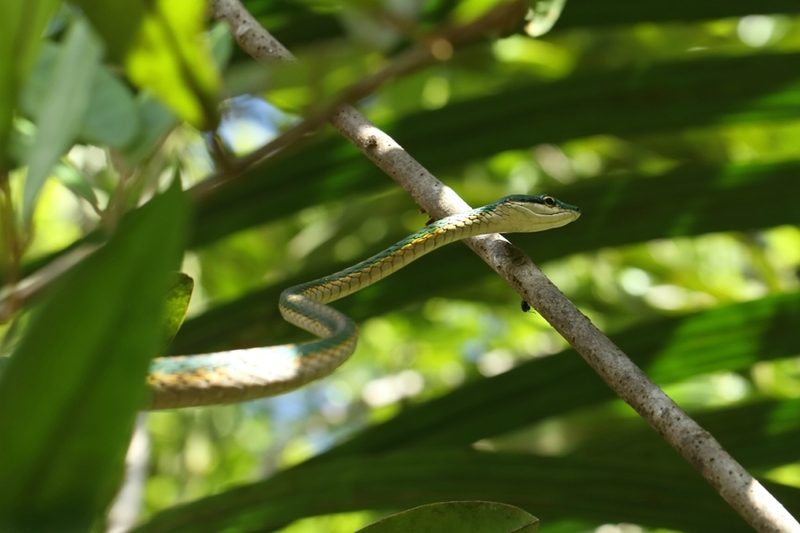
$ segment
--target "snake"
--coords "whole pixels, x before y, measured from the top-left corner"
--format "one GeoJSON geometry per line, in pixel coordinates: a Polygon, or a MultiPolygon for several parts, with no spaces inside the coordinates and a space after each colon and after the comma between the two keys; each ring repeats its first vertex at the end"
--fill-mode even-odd
{"type": "Polygon", "coordinates": [[[239,402],[286,393],[330,374],[348,360],[355,350],[358,338],[358,327],[352,319],[327,304],[354,293],[388,276],[424,255],[452,242],[489,233],[538,232],[566,225],[581,216],[579,208],[562,202],[547,194],[537,195],[511,195],[485,206],[435,221],[379,253],[337,273],[288,288],[280,296],[279,309],[284,320],[316,336],[315,340],[299,343],[234,350],[204,354],[160,357],[153,360],[146,381],[151,391],[149,409],[153,410],[203,406],[239,402]]]}

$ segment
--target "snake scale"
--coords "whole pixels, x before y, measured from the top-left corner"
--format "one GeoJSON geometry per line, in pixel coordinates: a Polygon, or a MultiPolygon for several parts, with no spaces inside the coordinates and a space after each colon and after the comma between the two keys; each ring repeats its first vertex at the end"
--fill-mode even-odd
{"type": "Polygon", "coordinates": [[[548,195],[512,195],[485,206],[438,220],[370,258],[334,274],[286,289],[280,297],[279,308],[283,319],[319,337],[311,342],[184,356],[162,357],[153,360],[147,382],[152,392],[149,409],[166,409],[238,402],[285,393],[331,373],[348,359],[355,350],[358,334],[356,324],[344,314],[326,305],[366,287],[389,275],[422,256],[446,244],[463,239],[489,233],[537,232],[566,225],[581,216],[578,208],[561,202],[548,195]]]}

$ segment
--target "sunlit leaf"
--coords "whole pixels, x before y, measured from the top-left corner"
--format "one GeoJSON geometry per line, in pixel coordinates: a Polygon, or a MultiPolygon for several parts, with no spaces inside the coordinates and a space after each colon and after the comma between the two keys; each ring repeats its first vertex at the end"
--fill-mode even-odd
{"type": "MultiPolygon", "coordinates": [[[[331,461],[302,465],[282,472],[265,481],[244,486],[162,512],[135,530],[139,533],[209,533],[227,530],[272,531],[282,528],[298,518],[363,509],[397,509],[448,499],[476,499],[502,501],[535,514],[544,526],[562,519],[587,521],[595,524],[629,522],[690,532],[718,531],[744,533],[752,530],[691,467],[676,456],[668,463],[628,461],[624,458],[587,460],[554,458],[519,454],[481,453],[460,449],[426,449],[401,453],[337,458],[331,461]]],[[[766,483],[767,488],[793,513],[800,511],[800,489],[766,483]]]]}
{"type": "Polygon", "coordinates": [[[451,17],[456,24],[467,24],[479,18],[487,13],[497,6],[506,2],[509,0],[461,0],[451,14],[451,17]]]}
{"type": "Polygon", "coordinates": [[[117,62],[121,62],[129,48],[143,17],[147,2],[143,0],[132,0],[113,2],[101,0],[71,0],[74,4],[78,5],[102,38],[111,59],[117,62]]]}
{"type": "MultiPolygon", "coordinates": [[[[93,78],[89,91],[89,104],[81,121],[79,135],[81,142],[107,145],[119,149],[130,143],[139,131],[140,121],[132,91],[107,67],[102,65],[95,69],[93,78]]],[[[45,103],[53,89],[56,62],[64,45],[46,42],[42,49],[34,69],[20,98],[20,106],[25,113],[34,120],[39,120],[45,111],[45,103]]]]}
{"type": "Polygon", "coordinates": [[[150,90],[180,117],[201,130],[213,129],[219,121],[217,106],[220,88],[220,79],[205,30],[206,12],[206,2],[202,0],[191,0],[180,2],[157,0],[149,5],[126,61],[126,69],[131,80],[139,86],[150,90]]]}
{"type": "Polygon", "coordinates": [[[165,308],[165,332],[164,336],[166,346],[170,343],[180,328],[185,318],[190,301],[194,285],[194,280],[189,276],[182,273],[178,273],[168,293],[165,308]]]}

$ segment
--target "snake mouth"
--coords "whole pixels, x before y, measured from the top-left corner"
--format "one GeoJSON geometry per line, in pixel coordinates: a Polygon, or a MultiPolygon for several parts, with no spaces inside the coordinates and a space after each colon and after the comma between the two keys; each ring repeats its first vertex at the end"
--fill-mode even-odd
{"type": "Polygon", "coordinates": [[[580,210],[573,206],[554,200],[552,204],[538,201],[524,201],[514,202],[519,214],[527,220],[527,223],[519,224],[517,228],[526,227],[529,229],[516,229],[511,231],[536,232],[561,227],[566,225],[574,221],[581,216],[580,210]]]}

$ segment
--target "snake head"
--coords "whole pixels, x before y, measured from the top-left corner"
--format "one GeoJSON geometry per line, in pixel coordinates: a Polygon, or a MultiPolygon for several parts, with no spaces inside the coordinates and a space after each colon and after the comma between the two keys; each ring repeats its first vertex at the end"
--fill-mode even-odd
{"type": "Polygon", "coordinates": [[[498,222],[498,232],[504,233],[527,232],[536,232],[563,226],[577,219],[580,215],[580,208],[562,202],[547,194],[540,195],[514,195],[506,197],[489,206],[496,216],[502,220],[498,222]]]}

